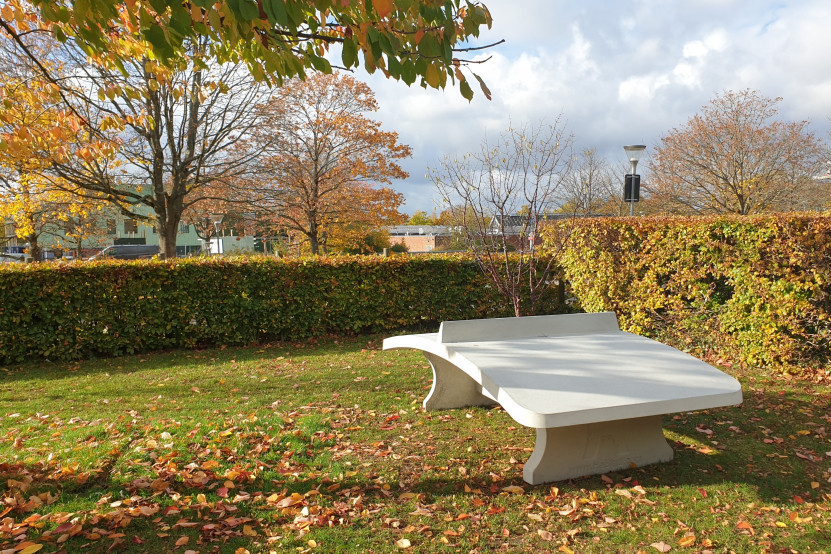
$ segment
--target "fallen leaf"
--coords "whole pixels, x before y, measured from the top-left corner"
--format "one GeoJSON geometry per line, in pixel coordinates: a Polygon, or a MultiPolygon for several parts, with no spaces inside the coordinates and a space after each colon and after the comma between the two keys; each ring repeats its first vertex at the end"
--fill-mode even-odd
{"type": "Polygon", "coordinates": [[[546,541],[550,541],[554,539],[554,538],[553,534],[546,530],[540,529],[537,532],[541,539],[546,541]]]}
{"type": "Polygon", "coordinates": [[[525,492],[523,488],[515,485],[510,485],[512,486],[507,486],[502,488],[503,491],[516,494],[522,494],[525,492]]]}
{"type": "Polygon", "coordinates": [[[395,546],[402,549],[406,549],[411,547],[411,543],[408,539],[404,538],[401,539],[395,542],[395,546]]]}
{"type": "Polygon", "coordinates": [[[678,542],[679,542],[679,546],[686,547],[691,547],[695,545],[696,539],[695,535],[687,535],[680,538],[678,542]]]}
{"type": "Polygon", "coordinates": [[[658,542],[656,543],[652,543],[650,546],[660,552],[664,553],[669,552],[672,548],[670,545],[664,542],[658,542]]]}
{"type": "Polygon", "coordinates": [[[189,541],[189,536],[182,536],[176,541],[175,545],[178,546],[182,546],[188,543],[189,541]]]}

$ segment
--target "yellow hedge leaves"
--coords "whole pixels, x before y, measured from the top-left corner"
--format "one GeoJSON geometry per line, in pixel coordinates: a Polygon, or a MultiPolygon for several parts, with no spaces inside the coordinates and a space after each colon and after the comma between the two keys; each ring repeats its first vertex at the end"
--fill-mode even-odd
{"type": "Polygon", "coordinates": [[[746,364],[786,368],[827,365],[831,338],[829,319],[831,302],[831,218],[821,216],[781,215],[764,217],[593,219],[565,223],[545,230],[547,247],[563,246],[558,258],[579,307],[589,312],[615,310],[624,329],[664,339],[679,346],[726,359],[732,357],[746,364]]]}

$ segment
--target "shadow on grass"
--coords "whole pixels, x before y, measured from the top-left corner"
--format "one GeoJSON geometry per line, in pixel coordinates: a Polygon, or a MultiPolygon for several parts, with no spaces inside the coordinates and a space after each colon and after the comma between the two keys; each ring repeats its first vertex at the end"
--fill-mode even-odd
{"type": "MultiPolygon", "coordinates": [[[[674,450],[674,460],[664,463],[607,473],[614,483],[640,484],[646,486],[699,487],[747,484],[765,502],[805,502],[821,500],[824,489],[815,485],[825,483],[830,460],[827,454],[829,429],[827,409],[828,395],[818,395],[810,402],[791,394],[750,392],[742,406],[665,416],[664,422],[665,436],[674,450]]],[[[512,475],[497,483],[496,494],[505,486],[516,485],[529,491],[545,489],[553,485],[568,489],[604,490],[611,486],[599,476],[590,476],[533,487],[522,480],[521,465],[517,465],[512,475]]],[[[469,481],[449,476],[415,480],[412,491],[435,497],[458,494],[469,481]]],[[[489,479],[482,479],[479,485],[486,492],[492,489],[489,479]]],[[[523,432],[534,433],[529,428],[523,432]]]]}

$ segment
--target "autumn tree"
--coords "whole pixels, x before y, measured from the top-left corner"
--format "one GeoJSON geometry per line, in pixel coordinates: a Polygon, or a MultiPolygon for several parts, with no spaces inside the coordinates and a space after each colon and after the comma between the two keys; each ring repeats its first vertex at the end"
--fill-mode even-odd
{"type": "MultiPolygon", "coordinates": [[[[62,41],[73,40],[86,52],[99,54],[116,50],[120,62],[146,56],[172,68],[181,55],[188,56],[193,43],[204,44],[206,58],[221,64],[244,62],[256,79],[281,83],[285,78],[303,77],[311,70],[329,73],[332,69],[328,57],[330,45],[341,45],[341,66],[348,68],[364,67],[370,73],[381,71],[388,77],[411,84],[419,80],[423,87],[444,88],[448,81],[459,81],[461,94],[469,99],[474,94],[463,71],[468,62],[459,56],[467,52],[484,48],[469,45],[483,26],[491,27],[491,16],[485,5],[465,0],[382,0],[353,1],[331,0],[196,0],[185,2],[169,0],[99,0],[95,2],[56,3],[49,0],[6,0],[0,12],[0,30],[16,40],[31,27],[46,30],[62,41]],[[38,8],[37,22],[30,20],[33,6],[38,8]]],[[[489,92],[479,77],[473,74],[487,96],[489,92]]]]}
{"type": "Polygon", "coordinates": [[[684,126],[673,130],[662,139],[649,164],[651,182],[648,188],[652,202],[660,205],[663,211],[673,213],[700,214],[724,213],[747,214],[819,207],[818,189],[815,177],[821,160],[821,143],[808,129],[808,121],[788,122],[776,119],[778,99],[767,98],[757,91],[746,90],[738,92],[728,91],[716,97],[684,126]]]}
{"type": "Polygon", "coordinates": [[[517,127],[511,126],[493,142],[486,138],[477,151],[467,153],[460,157],[444,156],[436,169],[431,169],[429,173],[443,202],[447,205],[453,225],[460,228],[466,242],[483,272],[511,303],[516,316],[535,314],[554,267],[552,257],[541,263],[534,241],[534,235],[547,214],[555,211],[559,204],[558,193],[564,178],[570,171],[572,139],[562,118],[558,117],[553,123],[525,124],[517,127]],[[528,298],[528,304],[523,302],[523,296],[528,298]]]}
{"type": "MultiPolygon", "coordinates": [[[[217,67],[230,67],[243,60],[256,80],[281,84],[285,78],[305,76],[308,70],[330,72],[327,50],[331,44],[341,44],[343,67],[363,66],[371,73],[380,69],[386,76],[412,84],[418,79],[423,87],[443,88],[448,80],[459,81],[462,94],[469,99],[473,93],[462,70],[468,65],[457,53],[484,48],[464,45],[492,20],[486,8],[478,3],[449,0],[436,4],[424,1],[375,0],[371,2],[308,1],[281,2],[277,0],[200,2],[118,2],[110,0],[65,6],[42,1],[8,0],[0,10],[0,31],[28,57],[44,81],[57,87],[62,99],[81,122],[90,124],[90,133],[120,145],[123,140],[114,130],[147,138],[153,157],[151,196],[138,191],[128,194],[113,172],[116,167],[136,164],[122,160],[101,162],[99,155],[87,149],[77,148],[87,166],[64,166],[55,173],[95,195],[104,192],[128,215],[146,220],[143,210],[137,212],[131,208],[141,203],[153,211],[164,254],[174,255],[176,223],[187,206],[181,185],[201,173],[192,163],[202,159],[198,141],[185,140],[162,161],[155,156],[176,143],[157,115],[182,123],[182,136],[192,132],[194,119],[180,114],[186,107],[173,108],[178,101],[206,88],[199,80],[217,67]],[[90,55],[98,83],[85,92],[76,89],[76,78],[89,78],[90,73],[66,77],[49,69],[27,40],[35,33],[44,31],[90,55]],[[170,182],[162,186],[158,165],[178,165],[182,172],[169,171],[170,182]],[[94,100],[96,93],[100,102],[120,103],[120,106],[78,106],[76,101],[94,100]],[[182,87],[175,77],[182,70],[197,76],[195,81],[182,87]],[[139,83],[119,81],[119,76],[144,78],[148,94],[139,83]]],[[[221,93],[228,92],[221,83],[209,78],[221,93]]],[[[474,75],[488,96],[486,85],[474,75]]]]}
{"type": "Polygon", "coordinates": [[[407,225],[435,225],[435,218],[430,216],[426,212],[422,210],[417,210],[407,221],[407,225]]]}
{"type": "Polygon", "coordinates": [[[307,242],[311,253],[318,254],[328,245],[340,249],[350,249],[371,229],[399,223],[404,219],[397,210],[403,201],[402,195],[383,185],[408,176],[396,161],[410,156],[410,147],[398,143],[397,133],[382,131],[378,122],[365,115],[378,109],[373,93],[366,85],[347,75],[314,74],[305,79],[287,82],[277,91],[274,99],[260,110],[264,123],[255,134],[259,185],[252,183],[246,187],[261,206],[267,206],[273,215],[289,232],[302,235],[307,242]]]}
{"type": "Polygon", "coordinates": [[[88,199],[107,198],[125,217],[149,223],[158,234],[161,252],[166,257],[175,257],[177,235],[183,214],[191,204],[204,198],[196,193],[208,183],[227,181],[248,170],[248,163],[257,153],[237,147],[258,123],[255,105],[267,99],[271,92],[264,84],[258,84],[240,64],[219,65],[206,58],[204,45],[195,44],[169,68],[147,57],[119,58],[112,52],[89,57],[68,41],[62,50],[64,74],[72,85],[57,88],[74,119],[70,129],[75,134],[63,143],[68,155],[58,156],[45,149],[38,154],[45,161],[39,173],[58,187],[88,199]],[[77,138],[85,136],[95,137],[97,142],[110,148],[105,153],[102,145],[94,149],[77,138]]]}
{"type": "Polygon", "coordinates": [[[79,260],[82,255],[84,244],[96,248],[102,248],[112,241],[111,230],[108,222],[114,222],[117,217],[117,213],[111,204],[102,199],[98,200],[86,198],[82,202],[77,194],[62,193],[63,201],[53,202],[54,215],[50,231],[52,244],[63,250],[72,250],[79,260]]]}
{"type": "MultiPolygon", "coordinates": [[[[25,64],[12,63],[15,58],[15,46],[8,41],[0,39],[0,51],[3,55],[3,63],[0,69],[0,220],[13,221],[17,236],[28,243],[30,255],[34,261],[39,261],[42,245],[55,245],[67,230],[74,239],[81,239],[95,232],[86,225],[70,227],[70,223],[88,219],[90,214],[101,209],[100,197],[85,203],[80,201],[71,185],[45,173],[54,161],[71,159],[75,154],[69,143],[79,145],[87,156],[106,155],[111,152],[110,145],[82,131],[79,117],[65,106],[58,87],[41,79],[39,74],[25,64]]],[[[59,63],[52,59],[54,45],[40,37],[34,37],[29,47],[52,70],[59,69],[59,63]]]]}

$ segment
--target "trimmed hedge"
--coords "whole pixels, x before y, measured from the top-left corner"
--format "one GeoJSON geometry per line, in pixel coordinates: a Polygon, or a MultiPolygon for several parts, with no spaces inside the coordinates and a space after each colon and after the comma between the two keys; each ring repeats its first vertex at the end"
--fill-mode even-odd
{"type": "Polygon", "coordinates": [[[580,308],[590,312],[613,310],[625,330],[650,335],[673,344],[754,365],[783,367],[804,366],[820,367],[828,363],[831,344],[831,218],[790,215],[762,217],[595,219],[564,223],[546,231],[547,247],[563,246],[557,258],[580,308]]]}
{"type": "Polygon", "coordinates": [[[9,266],[0,270],[0,362],[6,363],[31,359],[73,359],[207,345],[243,345],[265,340],[294,340],[331,333],[358,333],[437,325],[443,320],[506,316],[513,312],[486,281],[475,263],[465,257],[433,256],[429,257],[349,257],[329,259],[218,258],[163,261],[111,262],[9,266]]]}

